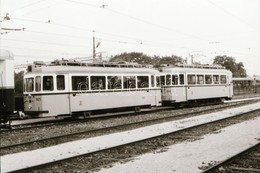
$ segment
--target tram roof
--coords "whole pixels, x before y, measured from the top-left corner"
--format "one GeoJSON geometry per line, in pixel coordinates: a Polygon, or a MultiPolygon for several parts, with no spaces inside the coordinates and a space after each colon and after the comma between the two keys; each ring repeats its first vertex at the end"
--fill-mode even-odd
{"type": "Polygon", "coordinates": [[[197,68],[181,67],[165,67],[167,68],[163,68],[161,71],[165,73],[231,73],[231,71],[221,68],[197,68]]]}
{"type": "Polygon", "coordinates": [[[90,66],[47,66],[43,65],[45,66],[33,66],[31,72],[32,73],[101,73],[99,74],[110,73],[117,74],[124,73],[143,74],[154,74],[159,73],[159,71],[151,68],[147,68],[141,67],[143,68],[137,67],[133,67],[129,68],[123,67],[108,67],[90,66]]]}

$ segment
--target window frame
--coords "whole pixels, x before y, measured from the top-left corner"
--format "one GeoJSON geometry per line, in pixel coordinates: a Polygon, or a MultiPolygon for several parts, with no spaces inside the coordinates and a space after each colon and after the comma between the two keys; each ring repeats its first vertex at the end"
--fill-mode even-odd
{"type": "Polygon", "coordinates": [[[166,75],[160,75],[160,81],[161,87],[163,86],[167,86],[165,85],[166,81],[166,75]],[[163,80],[162,81],[162,79],[163,79],[163,80]]]}
{"type": "Polygon", "coordinates": [[[227,84],[227,76],[228,75],[222,75],[224,74],[220,75],[220,84],[226,84],[227,84]],[[225,82],[223,83],[222,81],[222,77],[224,76],[225,78],[225,82]]]}
{"type": "Polygon", "coordinates": [[[35,80],[34,75],[33,77],[29,77],[25,78],[25,92],[34,92],[35,88],[34,84],[35,80]],[[28,83],[31,78],[33,80],[30,82],[31,84],[29,87],[29,83],[28,83]],[[30,90],[28,89],[31,88],[30,90]]]}
{"type": "Polygon", "coordinates": [[[171,75],[171,85],[177,86],[176,85],[179,85],[179,75],[178,74],[173,74],[171,75]],[[173,79],[175,79],[174,82],[173,79]],[[175,77],[173,77],[174,75],[175,77]],[[176,77],[178,78],[176,79],[176,77]],[[176,83],[178,83],[176,84],[176,83]],[[176,82],[177,81],[177,82],[176,82]]]}
{"type": "Polygon", "coordinates": [[[156,75],[155,77],[156,87],[161,87],[161,80],[159,79],[161,79],[160,76],[161,75],[156,75]]]}
{"type": "Polygon", "coordinates": [[[213,83],[213,75],[211,74],[205,74],[205,84],[208,85],[212,85],[213,83]],[[207,80],[210,79],[210,81],[207,80]],[[211,78],[206,78],[209,77],[211,78]]]}
{"type": "Polygon", "coordinates": [[[42,91],[46,92],[47,90],[47,92],[52,91],[54,91],[54,79],[53,75],[46,75],[42,76],[42,82],[43,80],[42,84],[43,82],[42,91]],[[49,79],[49,78],[53,79],[50,81],[51,85],[50,83],[50,88],[51,89],[46,89],[46,87],[48,87],[49,87],[49,86],[47,86],[47,82],[49,81],[46,81],[47,80],[49,79]],[[45,81],[45,78],[48,78],[46,79],[45,81]]]}
{"type": "Polygon", "coordinates": [[[106,75],[102,75],[98,74],[99,75],[91,75],[89,76],[90,80],[89,78],[90,84],[90,90],[96,91],[99,90],[107,90],[106,85],[107,81],[106,80],[106,75]],[[98,85],[101,85],[100,80],[102,80],[102,86],[104,87],[99,87],[101,86],[94,88],[92,81],[92,78],[96,77],[98,78],[98,85]],[[99,78],[101,78],[105,79],[103,80],[99,78]]]}
{"type": "Polygon", "coordinates": [[[137,84],[135,83],[137,83],[137,79],[135,75],[134,75],[126,74],[128,75],[123,75],[123,89],[127,89],[125,90],[132,89],[136,89],[137,88],[137,84]],[[135,85],[129,85],[129,82],[133,83],[132,82],[134,78],[134,80],[133,84],[135,85]],[[133,86],[134,87],[129,87],[129,86],[133,86]],[[130,79],[132,80],[129,80],[130,79]]]}
{"type": "Polygon", "coordinates": [[[35,92],[41,92],[42,91],[42,76],[35,76],[35,92]],[[37,78],[40,78],[39,83],[37,83],[37,78]],[[39,86],[38,85],[39,85],[39,86]],[[38,86],[38,87],[37,87],[38,86]]]}
{"type": "Polygon", "coordinates": [[[137,87],[138,89],[142,88],[140,89],[145,88],[150,88],[150,86],[149,81],[150,83],[149,79],[149,75],[137,75],[137,87]],[[144,79],[145,78],[148,80],[146,81],[143,82],[142,79],[144,79]],[[147,84],[145,86],[141,86],[144,84],[147,84]],[[139,83],[139,80],[141,80],[141,83],[139,83]]]}
{"type": "Polygon", "coordinates": [[[74,74],[70,76],[71,81],[71,85],[69,86],[71,86],[71,90],[74,91],[89,91],[90,89],[89,84],[90,80],[89,82],[89,76],[87,75],[74,75],[74,74]],[[83,82],[87,83],[85,84],[86,88],[84,89],[82,89],[78,83],[82,83],[82,80],[77,80],[79,81],[76,86],[76,89],[75,86],[75,81],[77,77],[83,78],[87,79],[84,81],[83,79],[83,82]]]}
{"type": "Polygon", "coordinates": [[[66,90],[66,84],[65,79],[66,81],[65,76],[64,74],[57,74],[56,77],[56,87],[57,91],[62,91],[66,90]],[[62,81],[59,81],[59,80],[58,76],[59,77],[62,76],[63,77],[63,81],[63,85],[60,85],[61,84],[57,82],[59,82],[62,82],[62,81]],[[60,89],[60,86],[62,86],[63,89],[60,89]]]}
{"type": "Polygon", "coordinates": [[[196,74],[187,74],[187,85],[196,85],[196,74]],[[190,79],[189,76],[193,76],[195,78],[194,81],[195,82],[190,83],[190,79]]]}
{"type": "Polygon", "coordinates": [[[170,74],[166,74],[165,77],[165,85],[168,86],[172,85],[172,75],[170,74]]]}
{"type": "Polygon", "coordinates": [[[218,74],[213,74],[212,77],[213,84],[217,85],[220,84],[220,75],[218,74]],[[215,82],[214,77],[218,77],[215,79],[217,79],[215,82]]]}
{"type": "Polygon", "coordinates": [[[179,85],[185,85],[185,74],[179,74],[179,85]],[[181,78],[181,76],[182,76],[182,77],[181,78]],[[181,81],[181,79],[182,79],[182,80],[181,81]]]}
{"type": "Polygon", "coordinates": [[[196,74],[196,84],[200,85],[204,85],[205,83],[205,75],[203,74],[196,74]],[[202,82],[201,80],[202,78],[202,82]]]}
{"type": "Polygon", "coordinates": [[[150,75],[150,79],[151,83],[150,81],[151,84],[150,84],[152,88],[156,87],[156,84],[155,77],[156,79],[155,75],[150,75]]]}
{"type": "Polygon", "coordinates": [[[119,90],[123,89],[123,84],[122,82],[123,80],[122,81],[123,77],[122,75],[107,75],[106,77],[107,85],[107,89],[110,90],[119,90]],[[110,88],[111,84],[110,86],[109,83],[111,80],[112,79],[114,79],[114,77],[119,77],[120,83],[120,88],[114,86],[114,83],[112,86],[114,87],[110,88]],[[112,77],[110,80],[109,77],[112,77]]]}

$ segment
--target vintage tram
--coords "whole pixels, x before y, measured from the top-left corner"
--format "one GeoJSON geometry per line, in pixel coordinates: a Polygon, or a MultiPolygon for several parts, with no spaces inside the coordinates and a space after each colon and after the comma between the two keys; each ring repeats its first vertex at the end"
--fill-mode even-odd
{"type": "Polygon", "coordinates": [[[199,102],[220,101],[224,99],[231,99],[233,95],[232,76],[231,72],[219,66],[206,66],[202,65],[198,66],[190,65],[180,65],[176,67],[166,67],[161,69],[162,96],[163,105],[169,105],[173,104],[178,105],[182,103],[189,103],[191,104],[195,102],[199,102]]]}
{"type": "Polygon", "coordinates": [[[59,60],[61,61],[56,61],[49,65],[45,65],[40,63],[36,63],[28,68],[27,72],[24,76],[24,110],[26,114],[39,117],[58,116],[78,116],[80,115],[87,116],[98,110],[107,110],[125,108],[133,108],[138,111],[141,107],[161,106],[161,89],[158,83],[159,75],[157,70],[139,65],[135,64],[121,63],[83,63],[71,61],[59,60]]]}

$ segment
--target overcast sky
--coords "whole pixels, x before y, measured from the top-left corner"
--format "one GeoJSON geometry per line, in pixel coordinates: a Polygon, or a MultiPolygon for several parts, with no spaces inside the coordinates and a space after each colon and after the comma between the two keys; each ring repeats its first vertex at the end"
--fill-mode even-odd
{"type": "Polygon", "coordinates": [[[152,55],[164,56],[173,54],[190,60],[190,56],[194,56],[194,61],[211,64],[216,55],[226,55],[236,58],[237,62],[243,62],[249,75],[260,75],[260,0],[0,0],[1,14],[1,49],[11,50],[15,56],[15,64],[26,64],[37,60],[50,61],[54,59],[84,57],[92,57],[92,39],[94,34],[96,38],[96,42],[102,42],[96,51],[101,52],[104,58],[125,52],[142,52],[148,55],[152,55]],[[21,31],[9,31],[3,29],[24,29],[21,31]],[[6,13],[11,20],[7,20],[6,13]]]}

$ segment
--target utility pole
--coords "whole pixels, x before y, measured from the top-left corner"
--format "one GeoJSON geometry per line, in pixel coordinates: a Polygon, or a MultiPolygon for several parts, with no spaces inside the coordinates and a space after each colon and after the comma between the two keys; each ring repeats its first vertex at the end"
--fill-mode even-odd
{"type": "Polygon", "coordinates": [[[93,60],[95,61],[96,56],[96,52],[95,47],[96,49],[95,44],[95,37],[94,33],[95,31],[93,29],[93,60]]]}
{"type": "MultiPolygon", "coordinates": [[[[96,56],[97,52],[96,54],[96,49],[100,46],[101,42],[99,41],[96,46],[95,40],[95,36],[94,32],[95,32],[93,29],[93,61],[96,61],[96,56]]],[[[101,53],[101,52],[100,51],[100,53],[101,53]]],[[[101,57],[101,56],[100,55],[100,57],[101,57]]]]}
{"type": "Polygon", "coordinates": [[[191,65],[193,65],[193,56],[190,52],[189,55],[191,58],[191,65]]]}

